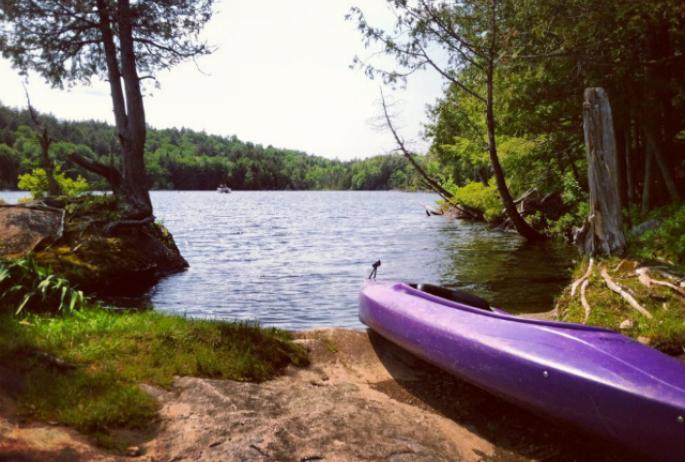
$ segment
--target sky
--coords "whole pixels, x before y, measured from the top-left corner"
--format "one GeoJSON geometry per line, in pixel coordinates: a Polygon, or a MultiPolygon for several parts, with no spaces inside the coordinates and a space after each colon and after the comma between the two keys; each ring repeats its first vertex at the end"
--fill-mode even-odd
{"type": "MultiPolygon", "coordinates": [[[[359,5],[374,25],[390,26],[394,17],[383,0],[292,0],[219,0],[215,7],[216,12],[202,35],[217,51],[194,62],[186,62],[157,75],[161,88],[150,87],[145,100],[147,123],[154,128],[184,127],[224,136],[235,135],[245,141],[304,151],[308,153],[346,160],[387,153],[394,149],[395,145],[388,131],[378,128],[380,80],[369,80],[360,69],[350,69],[354,56],[389,67],[392,61],[364,48],[355,22],[345,20],[345,15],[353,4],[359,5]]],[[[69,120],[95,119],[114,123],[108,87],[105,82],[94,80],[90,86],[77,86],[67,91],[52,89],[36,75],[29,75],[28,87],[32,103],[38,110],[69,120]]],[[[427,144],[421,135],[426,121],[426,106],[435,102],[442,92],[442,82],[436,73],[425,71],[411,76],[405,89],[384,90],[395,105],[397,127],[416,151],[426,150],[427,144]]],[[[0,58],[0,103],[14,107],[25,106],[22,80],[6,59],[0,58]]]]}

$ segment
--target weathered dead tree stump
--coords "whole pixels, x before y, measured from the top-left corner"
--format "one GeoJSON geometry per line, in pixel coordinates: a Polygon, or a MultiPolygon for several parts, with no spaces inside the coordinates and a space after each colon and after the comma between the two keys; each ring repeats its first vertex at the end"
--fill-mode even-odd
{"type": "Polygon", "coordinates": [[[590,212],[586,221],[576,234],[574,241],[584,255],[619,255],[624,252],[626,244],[623,229],[618,173],[618,162],[612,113],[606,91],[601,88],[587,88],[584,93],[583,116],[583,123],[588,169],[589,199],[590,212]]]}

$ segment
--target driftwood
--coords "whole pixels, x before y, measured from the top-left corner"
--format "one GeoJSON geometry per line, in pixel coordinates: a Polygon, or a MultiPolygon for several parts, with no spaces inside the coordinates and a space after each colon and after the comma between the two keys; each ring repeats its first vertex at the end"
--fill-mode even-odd
{"type": "Polygon", "coordinates": [[[480,210],[461,204],[457,204],[447,200],[449,207],[445,212],[445,214],[453,218],[470,220],[481,221],[483,220],[483,214],[480,210]]]}
{"type": "Polygon", "coordinates": [[[636,301],[634,297],[618,284],[612,280],[607,271],[606,268],[602,268],[601,275],[604,279],[608,287],[613,291],[618,294],[627,301],[630,306],[631,306],[643,315],[649,319],[652,319],[652,314],[636,301]]]}
{"type": "Polygon", "coordinates": [[[623,229],[621,205],[618,176],[618,164],[612,112],[606,92],[601,88],[586,88],[583,109],[583,124],[588,166],[588,176],[590,213],[585,223],[576,234],[575,239],[576,244],[584,255],[608,255],[623,254],[626,245],[623,229]]]}
{"type": "Polygon", "coordinates": [[[425,213],[426,211],[427,216],[433,216],[431,215],[439,216],[444,215],[444,212],[441,210],[436,210],[431,207],[427,205],[424,205],[425,213]]]}
{"type": "Polygon", "coordinates": [[[651,278],[649,275],[649,268],[645,267],[639,268],[634,272],[638,275],[638,280],[644,285],[649,288],[653,285],[661,286],[669,288],[675,292],[680,296],[685,297],[685,289],[679,287],[669,282],[651,278]]]}

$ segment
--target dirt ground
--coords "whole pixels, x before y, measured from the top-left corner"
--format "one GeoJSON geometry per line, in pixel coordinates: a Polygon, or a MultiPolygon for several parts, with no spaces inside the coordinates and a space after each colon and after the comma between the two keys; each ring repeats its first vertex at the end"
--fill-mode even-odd
{"type": "Polygon", "coordinates": [[[455,378],[421,361],[372,333],[339,329],[298,333],[298,340],[311,350],[312,365],[305,369],[288,369],[282,377],[260,384],[184,377],[176,379],[173,389],[166,391],[145,386],[161,403],[160,419],[154,435],[131,450],[131,457],[115,456],[94,447],[74,431],[50,424],[22,423],[14,417],[11,394],[5,393],[0,402],[0,461],[136,460],[149,462],[212,461],[386,461],[393,462],[416,461],[627,461],[631,457],[617,448],[571,429],[538,417],[455,378]]]}

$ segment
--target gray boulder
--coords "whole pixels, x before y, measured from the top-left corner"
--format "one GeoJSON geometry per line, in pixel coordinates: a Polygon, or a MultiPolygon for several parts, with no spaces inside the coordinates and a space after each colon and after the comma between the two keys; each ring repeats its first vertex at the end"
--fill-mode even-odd
{"type": "Polygon", "coordinates": [[[41,202],[33,202],[28,204],[12,205],[0,204],[0,257],[9,259],[20,258],[35,250],[38,246],[48,244],[57,240],[63,235],[65,210],[48,206],[41,202]]]}

